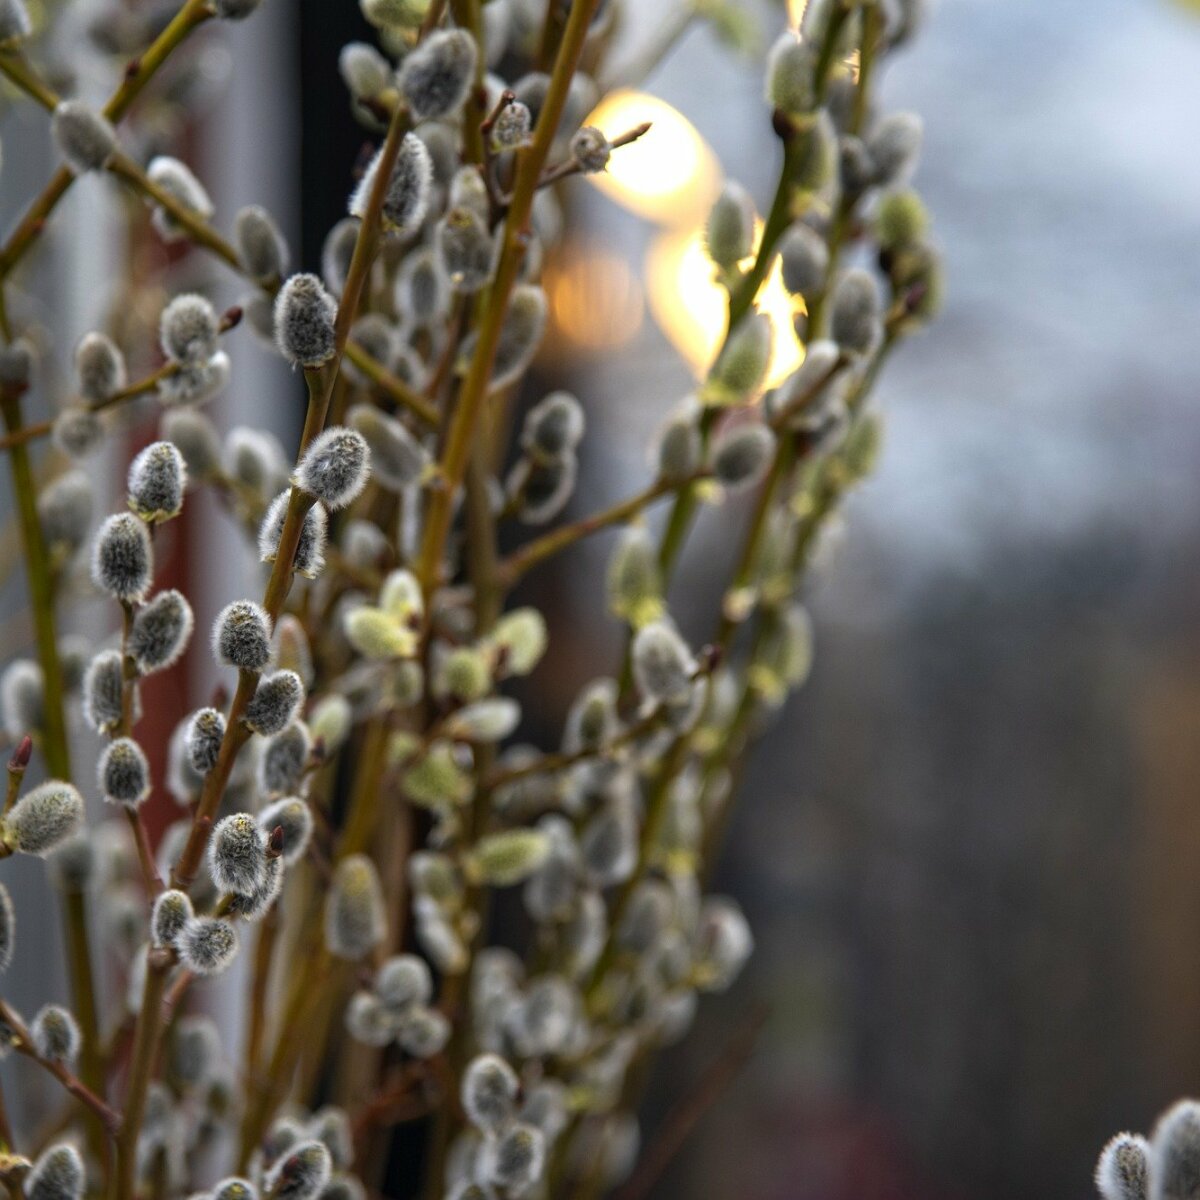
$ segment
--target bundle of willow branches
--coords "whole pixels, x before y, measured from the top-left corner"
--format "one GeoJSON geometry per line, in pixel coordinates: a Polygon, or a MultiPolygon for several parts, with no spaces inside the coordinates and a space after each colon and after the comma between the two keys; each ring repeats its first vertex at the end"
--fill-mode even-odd
{"type": "MultiPolygon", "coordinates": [[[[587,126],[620,5],[586,0],[360,0],[379,43],[344,46],[340,71],[373,149],[315,272],[290,272],[287,244],[263,207],[241,209],[225,236],[201,180],[168,152],[199,86],[187,66],[200,26],[250,17],[259,0],[188,0],[176,11],[114,4],[91,29],[121,81],[101,109],[61,96],[22,0],[0,0],[0,70],[15,90],[44,109],[61,164],[0,247],[0,392],[35,649],[3,672],[3,725],[12,747],[0,853],[44,856],[62,900],[72,1001],[25,1016],[0,999],[0,1042],[65,1088],[61,1113],[42,1130],[15,1129],[0,1105],[0,1181],[39,1200],[105,1196],[348,1197],[377,1194],[447,1197],[596,1196],[621,1185],[637,1162],[639,1089],[655,1050],[686,1033],[700,993],[729,988],[753,946],[736,902],[703,893],[749,741],[809,669],[809,628],[796,596],[822,527],[871,464],[879,436],[871,389],[890,350],[936,311],[940,271],[921,201],[908,185],[921,137],[916,117],[878,113],[871,94],[882,61],[914,31],[916,4],[870,0],[820,2],[769,51],[763,123],[780,145],[779,183],[763,221],[745,189],[727,182],[706,225],[714,274],[728,293],[728,332],[706,379],[664,419],[653,478],[644,490],[599,513],[566,523],[587,408],[565,391],[534,398],[520,423],[510,418],[548,319],[539,273],[560,235],[557,195],[649,131],[587,126]],[[58,203],[84,173],[110,178],[134,234],[210,255],[246,282],[245,300],[223,314],[198,290],[163,297],[133,271],[119,327],[89,332],[75,345],[70,396],[37,424],[27,419],[54,352],[32,318],[37,246],[52,236],[58,203]],[[603,528],[619,530],[605,585],[613,618],[628,629],[624,659],[569,706],[556,749],[523,744],[510,681],[536,672],[549,640],[544,614],[508,599],[527,572],[603,528]],[[155,564],[192,492],[211,489],[266,564],[211,624],[212,651],[229,684],[159,748],[143,741],[141,681],[178,663],[193,633],[193,607],[181,591],[156,585],[155,564]],[[291,364],[307,386],[307,413],[294,455],[257,430],[217,431],[203,405],[234,380],[221,340],[241,323],[291,364]],[[707,641],[685,639],[669,616],[669,584],[700,509],[727,501],[746,507],[742,538],[707,641]],[[778,261],[806,355],[795,375],[764,396],[773,329],[755,301],[778,261]],[[124,429],[150,412],[159,437],[133,457],[119,511],[93,525],[94,453],[119,454],[124,429]],[[117,633],[98,652],[58,629],[69,599],[99,596],[117,633]],[[181,816],[154,845],[142,810],[160,760],[181,816]],[[518,889],[527,918],[519,941],[488,909],[498,889],[518,889]],[[104,740],[96,769],[71,764],[73,732],[84,722],[104,740]],[[661,501],[670,510],[658,539],[642,514],[661,501]],[[496,533],[535,526],[504,556],[496,533]],[[85,794],[106,818],[85,828],[85,794]],[[134,355],[157,364],[135,379],[134,355]]],[[[733,38],[744,28],[735,7],[691,0],[669,29],[708,19],[733,38]]],[[[0,884],[0,969],[20,942],[21,897],[0,884]]]]}

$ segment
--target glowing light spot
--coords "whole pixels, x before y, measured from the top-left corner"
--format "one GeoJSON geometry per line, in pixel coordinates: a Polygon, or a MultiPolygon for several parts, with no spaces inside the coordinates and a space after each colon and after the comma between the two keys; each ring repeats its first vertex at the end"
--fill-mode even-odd
{"type": "Polygon", "coordinates": [[[645,304],[641,285],[624,258],[589,246],[576,244],[567,246],[547,263],[543,278],[555,331],[575,349],[593,352],[616,348],[629,342],[637,333],[643,321],[645,304]]]}
{"type": "Polygon", "coordinates": [[[586,177],[600,190],[622,206],[648,220],[673,226],[690,226],[707,213],[720,187],[720,171],[715,155],[693,125],[675,108],[651,94],[625,89],[607,95],[587,119],[587,123],[599,127],[612,138],[647,120],[653,124],[649,132],[636,142],[613,152],[607,171],[586,177]]]}
{"type": "MultiPolygon", "coordinates": [[[[699,378],[703,378],[718,353],[726,331],[728,302],[726,290],[717,282],[714,267],[705,250],[702,225],[684,233],[662,235],[650,248],[646,270],[649,308],[657,324],[699,378]]],[[[771,319],[773,331],[771,360],[765,387],[776,387],[801,364],[805,349],[794,333],[793,317],[803,310],[803,303],[792,299],[783,287],[778,258],[758,294],[757,307],[771,319]]]]}

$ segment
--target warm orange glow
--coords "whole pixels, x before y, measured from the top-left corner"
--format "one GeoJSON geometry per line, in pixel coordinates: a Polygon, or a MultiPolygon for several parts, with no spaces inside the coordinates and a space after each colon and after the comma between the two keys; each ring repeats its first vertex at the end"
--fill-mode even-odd
{"type": "MultiPolygon", "coordinates": [[[[703,377],[716,356],[725,334],[728,308],[727,292],[717,281],[714,267],[705,250],[702,226],[685,233],[663,235],[651,246],[647,266],[648,302],[654,319],[699,379],[703,377]]],[[[776,387],[801,364],[805,353],[793,330],[792,318],[803,306],[791,298],[783,287],[778,259],[758,295],[758,308],[771,319],[774,332],[771,361],[765,387],[776,387]]]]}
{"type": "Polygon", "coordinates": [[[804,15],[808,5],[808,0],[788,0],[788,12],[789,24],[794,28],[798,29],[802,23],[804,15]]]}
{"type": "Polygon", "coordinates": [[[643,218],[672,226],[691,225],[706,215],[720,188],[720,173],[715,155],[693,125],[675,108],[653,95],[625,89],[608,94],[586,120],[612,138],[646,121],[652,122],[651,130],[637,141],[614,151],[606,171],[587,177],[606,195],[643,218]]]}
{"type": "Polygon", "coordinates": [[[548,263],[543,278],[552,320],[557,333],[578,349],[593,351],[612,349],[628,343],[638,332],[644,316],[644,299],[641,285],[623,258],[585,245],[566,248],[548,263]]]}

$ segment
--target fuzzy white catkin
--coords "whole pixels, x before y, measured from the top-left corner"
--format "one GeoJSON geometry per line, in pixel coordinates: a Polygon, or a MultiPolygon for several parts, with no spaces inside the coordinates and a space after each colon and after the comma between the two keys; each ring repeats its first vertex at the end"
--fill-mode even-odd
{"type": "Polygon", "coordinates": [[[327,948],[337,957],[350,960],[361,959],[384,940],[386,933],[386,918],[380,881],[374,864],[364,854],[354,854],[343,859],[336,868],[325,904],[325,935],[327,948]]]}
{"type": "Polygon", "coordinates": [[[68,100],[59,103],[51,118],[51,133],[59,150],[73,171],[80,174],[103,169],[117,149],[116,133],[111,123],[103,116],[80,101],[68,100]]]}
{"type": "Polygon", "coordinates": [[[162,312],[159,325],[160,343],[164,354],[172,362],[191,364],[207,361],[218,349],[220,322],[213,305],[204,297],[193,292],[176,296],[162,312]]]}
{"type": "Polygon", "coordinates": [[[716,265],[729,270],[753,251],[756,213],[752,199],[743,186],[735,181],[727,181],[710,211],[705,228],[705,244],[710,257],[716,265]]]}
{"type": "Polygon", "coordinates": [[[344,45],[339,53],[338,61],[339,73],[352,97],[359,101],[372,99],[389,86],[392,76],[391,66],[387,60],[374,46],[363,42],[352,42],[344,45]]]}
{"type": "MultiPolygon", "coordinates": [[[[182,207],[192,212],[197,218],[207,221],[213,216],[214,208],[206,190],[191,170],[177,159],[167,156],[158,156],[150,161],[145,172],[151,181],[174,199],[182,207]]],[[[186,232],[167,211],[157,207],[151,219],[160,234],[165,240],[174,240],[183,237],[186,232]]]]}
{"type": "Polygon", "coordinates": [[[770,463],[775,441],[772,431],[760,422],[740,423],[729,431],[723,431],[714,447],[712,465],[714,477],[732,494],[751,487],[761,480],[770,463]]]}
{"type": "Polygon", "coordinates": [[[55,446],[69,458],[77,460],[85,458],[97,451],[103,443],[105,432],[104,422],[100,414],[83,407],[68,407],[54,419],[51,436],[55,446]]]}
{"type": "Polygon", "coordinates": [[[604,171],[611,157],[612,147],[602,131],[593,126],[584,126],[573,135],[570,142],[570,152],[572,160],[582,173],[593,174],[604,171]]]}
{"type": "Polygon", "coordinates": [[[871,274],[861,269],[852,269],[841,276],[834,289],[830,317],[830,333],[832,338],[844,352],[852,354],[866,354],[875,346],[880,334],[881,299],[878,284],[871,274]]]}
{"type": "Polygon", "coordinates": [[[522,1195],[540,1179],[545,1163],[545,1139],[540,1129],[519,1122],[501,1133],[494,1144],[489,1145],[488,1164],[491,1181],[511,1195],[522,1195]]]}
{"type": "Polygon", "coordinates": [[[16,659],[8,666],[0,677],[0,715],[5,733],[16,743],[27,734],[34,735],[42,729],[44,715],[44,677],[41,667],[32,659],[16,659]]]}
{"type": "Polygon", "coordinates": [[[1095,1183],[1102,1200],[1148,1200],[1149,1145],[1144,1137],[1124,1132],[1112,1138],[1105,1146],[1099,1158],[1095,1171],[1095,1183]]]}
{"type": "Polygon", "coordinates": [[[471,1061],[463,1075],[461,1087],[461,1102],[468,1119],[482,1132],[496,1132],[507,1124],[514,1114],[519,1087],[519,1081],[511,1066],[496,1054],[489,1053],[478,1056],[471,1061]]]}
{"type": "MultiPolygon", "coordinates": [[[[404,240],[416,234],[425,219],[433,183],[433,163],[425,143],[415,133],[407,133],[401,142],[383,198],[382,217],[385,225],[391,227],[404,240]]],[[[350,198],[348,209],[350,216],[365,220],[378,174],[383,151],[381,147],[350,198]]]]}
{"type": "Polygon", "coordinates": [[[311,1200],[321,1194],[331,1175],[332,1161],[329,1151],[323,1143],[313,1140],[300,1143],[289,1150],[266,1177],[265,1184],[268,1194],[279,1200],[311,1200]]]}
{"type": "Polygon", "coordinates": [[[336,301],[316,275],[303,273],[291,276],[280,290],[275,303],[274,316],[276,342],[284,358],[294,366],[313,368],[320,366],[333,357],[336,347],[334,326],[338,308],[336,301]]]}
{"type": "Polygon", "coordinates": [[[75,372],[80,395],[91,404],[100,403],[127,385],[127,370],[123,354],[111,338],[101,332],[88,332],[77,344],[74,353],[75,372]]]}
{"type": "Polygon", "coordinates": [[[211,975],[219,973],[229,966],[237,952],[238,942],[236,930],[232,924],[219,918],[197,917],[187,923],[177,937],[176,945],[183,963],[188,969],[199,975],[211,975]]]}
{"type": "Polygon", "coordinates": [[[49,1147],[38,1157],[24,1183],[25,1194],[28,1200],[80,1200],[84,1193],[86,1179],[83,1161],[78,1151],[68,1143],[58,1143],[49,1147]]]}
{"type": "Polygon", "coordinates": [[[474,75],[478,50],[474,38],[465,30],[453,29],[433,33],[405,58],[398,74],[398,84],[415,122],[447,116],[461,106],[466,97],[474,75]]]}
{"type": "Polygon", "coordinates": [[[419,481],[429,464],[429,454],[401,422],[381,412],[374,405],[360,404],[352,407],[347,414],[348,424],[364,438],[370,450],[372,478],[382,487],[399,492],[419,481]]]}
{"type": "Polygon", "coordinates": [[[169,889],[159,894],[154,903],[151,918],[151,937],[154,945],[159,948],[172,948],[186,925],[194,916],[193,907],[186,893],[173,889],[169,889]]]}
{"type": "Polygon", "coordinates": [[[137,806],[149,795],[151,783],[149,763],[143,750],[132,738],[122,737],[110,742],[101,754],[97,770],[98,785],[102,794],[107,801],[128,806],[137,806]]]}
{"type": "Polygon", "coordinates": [[[89,476],[83,470],[73,469],[66,472],[41,491],[37,502],[39,521],[48,546],[65,555],[73,555],[84,542],[91,522],[93,510],[93,491],[89,476]]]}
{"type": "Polygon", "coordinates": [[[146,447],[134,458],[128,474],[129,507],[144,521],[155,523],[172,518],[181,512],[187,479],[186,465],[181,451],[168,441],[159,441],[146,447]]]}
{"type": "Polygon", "coordinates": [[[122,719],[123,687],[123,661],[121,653],[114,649],[97,654],[88,665],[82,684],[84,720],[97,732],[107,732],[122,719]]]}
{"type": "Polygon", "coordinates": [[[94,537],[91,570],[92,578],[98,588],[117,599],[124,601],[140,601],[151,583],[153,559],[148,529],[143,521],[133,514],[118,514],[108,517],[94,537]]]}
{"type": "Polygon", "coordinates": [[[245,670],[260,671],[270,661],[271,647],[271,618],[260,605],[248,600],[234,601],[219,613],[213,627],[213,649],[218,662],[245,670]]]}
{"type": "MultiPolygon", "coordinates": [[[[310,506],[304,515],[293,561],[294,570],[304,578],[314,578],[320,574],[325,564],[324,552],[327,538],[327,512],[320,502],[310,506]]],[[[264,562],[275,562],[291,498],[289,489],[277,495],[269,507],[260,525],[258,540],[260,559],[264,562]]]]}
{"type": "Polygon", "coordinates": [[[293,721],[278,733],[268,738],[257,767],[257,777],[260,790],[267,796],[291,793],[299,788],[309,761],[312,744],[307,728],[299,721],[293,721]]]}
{"type": "Polygon", "coordinates": [[[247,705],[244,719],[248,727],[261,734],[269,736],[279,733],[295,718],[304,700],[304,686],[298,674],[290,670],[281,670],[260,679],[254,695],[247,705]]]}
{"type": "Polygon", "coordinates": [[[374,988],[380,999],[390,1010],[402,1012],[415,1005],[428,1003],[432,995],[433,985],[430,970],[424,960],[413,954],[400,954],[387,959],[377,970],[374,979],[374,988]]]}
{"type": "Polygon", "coordinates": [[[82,796],[71,784],[52,780],[37,787],[20,798],[0,824],[5,842],[20,852],[44,857],[76,831],[83,819],[84,807],[82,796]]]}
{"type": "Polygon", "coordinates": [[[190,605],[182,593],[173,588],[159,593],[138,610],[130,631],[127,649],[142,674],[166,668],[178,660],[185,650],[193,628],[194,621],[190,605]]]}
{"type": "Polygon", "coordinates": [[[252,894],[264,883],[266,875],[266,840],[255,818],[247,813],[235,813],[220,820],[213,829],[208,854],[210,873],[217,888],[223,892],[245,895],[252,894]]]}
{"type": "Polygon", "coordinates": [[[1178,1102],[1160,1118],[1151,1137],[1149,1162],[1150,1200],[1188,1200],[1200,1193],[1200,1101],[1184,1100],[1178,1102]]]}
{"type": "Polygon", "coordinates": [[[648,699],[666,702],[675,702],[686,699],[691,690],[696,663],[687,645],[672,625],[665,621],[658,621],[645,626],[635,636],[631,651],[634,677],[640,692],[648,699]]]}
{"type": "Polygon", "coordinates": [[[288,263],[287,245],[273,217],[264,207],[252,205],[239,210],[234,221],[234,236],[239,258],[248,275],[258,282],[269,283],[282,277],[286,271],[288,263]]]}
{"type": "Polygon", "coordinates": [[[216,765],[221,745],[225,735],[226,723],[224,716],[215,709],[206,707],[196,712],[190,719],[186,728],[185,743],[190,766],[200,775],[204,775],[216,765]]]}
{"type": "Polygon", "coordinates": [[[483,219],[467,207],[457,207],[449,210],[437,227],[435,244],[442,268],[454,291],[465,294],[472,294],[482,288],[491,278],[495,256],[495,244],[483,219]]]}
{"type": "Polygon", "coordinates": [[[78,1025],[71,1013],[61,1006],[48,1004],[42,1007],[35,1016],[30,1030],[34,1046],[40,1056],[49,1061],[69,1064],[74,1061],[79,1051],[81,1036],[78,1025]]]}
{"type": "Polygon", "coordinates": [[[343,508],[356,498],[366,485],[370,472],[371,456],[367,440],[355,430],[335,426],[324,431],[309,445],[296,469],[295,479],[297,486],[332,510],[343,508]]]}

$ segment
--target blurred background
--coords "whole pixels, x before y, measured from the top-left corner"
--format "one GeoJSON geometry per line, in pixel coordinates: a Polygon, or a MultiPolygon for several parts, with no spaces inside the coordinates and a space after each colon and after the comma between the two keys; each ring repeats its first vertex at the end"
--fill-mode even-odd
{"type": "MultiPolygon", "coordinates": [[[[880,472],[854,497],[807,590],[818,639],[814,677],[760,744],[717,881],[745,904],[760,947],[748,975],[730,995],[702,1006],[696,1032],[661,1065],[643,1124],[648,1142],[761,999],[771,1012],[754,1056],[654,1192],[703,1200],[932,1200],[1087,1197],[1096,1152],[1118,1128],[1145,1129],[1175,1096],[1200,1091],[1200,629],[1200,358],[1194,351],[1200,300],[1200,14],[1170,0],[943,0],[884,77],[885,104],[922,114],[926,147],[917,177],[947,259],[948,299],[940,321],[893,356],[877,393],[888,427],[880,472]]],[[[646,447],[662,415],[690,389],[722,314],[694,238],[724,171],[767,206],[778,165],[758,67],[697,26],[644,82],[656,100],[630,96],[600,117],[610,133],[652,117],[653,134],[616,158],[609,178],[567,189],[574,238],[549,270],[553,330],[529,395],[567,385],[585,401],[591,427],[575,514],[628,494],[646,477],[646,447]]],[[[212,183],[220,222],[245,203],[263,202],[285,220],[306,269],[342,208],[364,137],[344,105],[334,49],[367,31],[350,1],[272,0],[225,48],[213,47],[211,115],[194,133],[198,172],[212,183]]],[[[579,685],[610,668],[619,639],[594,582],[612,544],[600,538],[532,578],[526,592],[551,608],[555,654],[527,698],[536,732],[553,739],[579,685]]],[[[66,206],[43,315],[70,344],[114,298],[104,292],[102,188],[87,179],[66,206]]],[[[297,382],[246,337],[231,339],[236,383],[217,406],[221,424],[265,423],[290,438],[301,409],[297,382]]],[[[745,513],[736,509],[700,522],[675,596],[686,631],[701,638],[711,622],[707,603],[745,513]]],[[[49,174],[40,113],[5,109],[0,214],[7,226],[49,174]]],[[[199,592],[198,624],[241,591],[244,569],[199,510],[184,573],[199,592]]],[[[630,3],[615,62],[635,61],[671,9],[664,3],[630,3]]],[[[230,304],[237,290],[193,256],[173,266],[172,290],[199,276],[230,304]]],[[[780,4],[747,3],[767,45],[788,18],[780,4]]],[[[14,983],[14,1000],[58,966],[44,947],[14,983]]],[[[192,703],[212,684],[203,644],[190,662],[192,703]]],[[[163,696],[167,732],[188,699],[163,696]]],[[[3,590],[6,614],[22,603],[17,583],[3,590]]],[[[36,873],[12,862],[19,887],[36,873]]]]}

